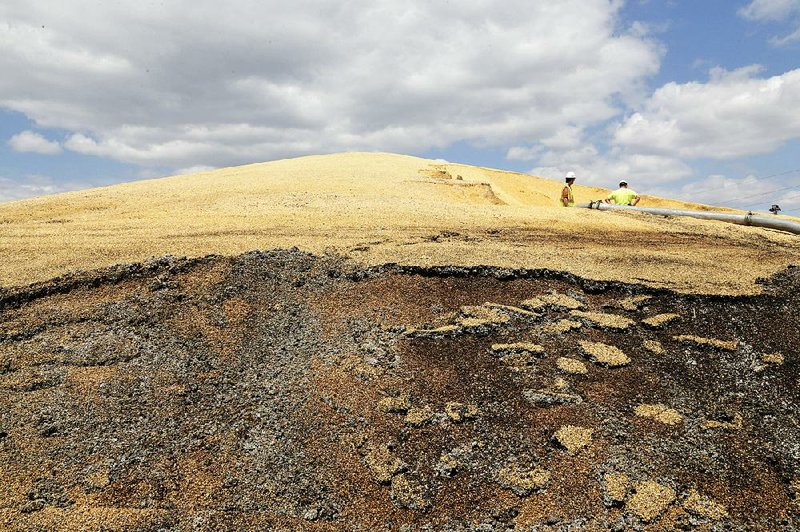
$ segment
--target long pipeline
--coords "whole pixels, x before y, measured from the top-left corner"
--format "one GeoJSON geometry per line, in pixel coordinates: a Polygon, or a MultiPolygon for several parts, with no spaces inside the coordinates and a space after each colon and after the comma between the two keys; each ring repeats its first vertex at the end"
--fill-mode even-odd
{"type": "Polygon", "coordinates": [[[736,224],[775,229],[800,235],[800,223],[784,219],[753,215],[752,213],[742,214],[734,214],[703,211],[683,210],[643,207],[638,207],[605,203],[600,200],[587,203],[575,204],[578,207],[601,210],[616,210],[640,212],[664,216],[684,216],[702,219],[723,221],[736,224]]]}

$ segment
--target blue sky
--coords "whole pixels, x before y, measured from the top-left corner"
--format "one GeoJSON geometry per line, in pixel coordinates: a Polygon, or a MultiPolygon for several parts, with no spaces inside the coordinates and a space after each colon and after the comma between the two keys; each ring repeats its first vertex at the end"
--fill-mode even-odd
{"type": "Polygon", "coordinates": [[[652,0],[645,2],[628,2],[622,12],[623,18],[626,22],[641,21],[654,26],[656,37],[667,47],[659,74],[653,80],[654,87],[673,81],[680,83],[707,80],[708,68],[715,66],[722,66],[730,70],[754,64],[763,65],[765,76],[778,75],[798,67],[798,58],[800,50],[798,46],[773,46],[769,41],[775,35],[792,29],[790,17],[779,23],[767,21],[755,23],[737,14],[741,7],[746,6],[747,2],[727,0],[704,0],[697,2],[652,0]]]}
{"type": "Polygon", "coordinates": [[[580,181],[610,187],[624,176],[638,191],[761,210],[776,202],[800,214],[800,0],[684,1],[567,0],[560,2],[510,0],[500,6],[477,0],[446,2],[363,0],[329,6],[317,3],[235,0],[224,9],[210,1],[118,5],[79,0],[67,7],[49,0],[7,0],[0,8],[0,67],[9,74],[0,84],[0,201],[204,169],[311,154],[355,150],[397,152],[560,178],[566,171],[577,171],[580,181]]]}

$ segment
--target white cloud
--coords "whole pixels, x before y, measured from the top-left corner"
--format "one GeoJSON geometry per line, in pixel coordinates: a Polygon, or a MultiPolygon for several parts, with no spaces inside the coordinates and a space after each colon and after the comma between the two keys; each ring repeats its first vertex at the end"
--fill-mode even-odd
{"type": "Polygon", "coordinates": [[[29,152],[47,155],[56,155],[62,153],[61,145],[57,142],[49,140],[37,133],[30,131],[24,131],[11,137],[8,142],[12,149],[19,152],[29,152]]]}
{"type": "Polygon", "coordinates": [[[19,200],[37,196],[52,194],[83,188],[91,185],[88,183],[72,182],[66,183],[56,181],[48,176],[36,175],[30,175],[22,179],[12,179],[0,176],[0,202],[19,200]]]}
{"type": "Polygon", "coordinates": [[[198,165],[189,167],[177,169],[175,172],[176,175],[185,175],[203,172],[210,171],[215,169],[215,167],[204,165],[198,165]]]}
{"type": "Polygon", "coordinates": [[[777,204],[785,211],[791,211],[795,212],[800,209],[800,190],[792,190],[794,191],[783,192],[777,201],[777,204]]]}
{"type": "Polygon", "coordinates": [[[774,37],[769,41],[773,44],[777,46],[781,46],[800,41],[800,26],[798,29],[791,33],[785,36],[781,37],[774,37]]]}
{"type": "Polygon", "coordinates": [[[743,17],[751,20],[764,21],[771,21],[781,20],[796,12],[800,11],[800,0],[752,0],[750,3],[739,10],[739,14],[743,17]]]}
{"type": "Polygon", "coordinates": [[[75,0],[67,4],[40,0],[4,0],[0,6],[0,20],[6,22],[0,36],[0,70],[15,74],[0,78],[0,105],[25,114],[40,126],[68,130],[65,149],[155,167],[219,166],[304,154],[360,149],[413,152],[463,141],[482,146],[526,146],[543,138],[548,149],[574,149],[583,132],[620,114],[622,103],[641,100],[647,77],[657,72],[662,51],[640,24],[628,30],[619,26],[620,0],[510,0],[501,4],[477,0],[451,2],[364,0],[341,2],[232,0],[224,5],[210,0],[177,0],[158,4],[75,0]]]}
{"type": "Polygon", "coordinates": [[[655,188],[691,175],[692,171],[687,165],[678,159],[670,157],[655,155],[627,154],[616,151],[604,156],[593,146],[588,146],[578,150],[559,152],[550,152],[539,160],[540,165],[532,169],[530,173],[559,180],[568,171],[576,172],[579,183],[614,189],[621,179],[627,180],[632,188],[641,193],[652,194],[655,188]]]}
{"type": "Polygon", "coordinates": [[[800,40],[800,20],[797,19],[800,14],[800,0],[752,0],[749,4],[745,6],[738,11],[739,15],[746,19],[755,21],[764,22],[788,21],[798,27],[791,33],[782,37],[776,36],[770,39],[771,43],[777,46],[783,46],[800,40]]]}
{"type": "Polygon", "coordinates": [[[528,161],[536,159],[544,151],[544,147],[540,145],[533,146],[518,146],[512,147],[507,150],[506,157],[507,160],[518,161],[528,161]]]}
{"type": "Polygon", "coordinates": [[[583,140],[583,132],[581,128],[568,126],[564,126],[558,130],[555,134],[540,141],[543,146],[550,149],[557,149],[561,150],[570,149],[574,149],[581,145],[583,140]]]}
{"type": "Polygon", "coordinates": [[[800,138],[800,69],[769,78],[757,78],[758,66],[731,71],[714,69],[707,83],[669,83],[658,89],[639,111],[630,116],[619,126],[614,135],[614,142],[626,150],[673,157],[727,159],[772,152],[791,139],[800,138]]]}

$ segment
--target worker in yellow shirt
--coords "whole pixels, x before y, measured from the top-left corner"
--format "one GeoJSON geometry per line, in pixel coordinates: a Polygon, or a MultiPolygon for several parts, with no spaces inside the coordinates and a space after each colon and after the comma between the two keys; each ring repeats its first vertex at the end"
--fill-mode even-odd
{"type": "Polygon", "coordinates": [[[611,193],[604,201],[607,203],[614,203],[620,205],[628,205],[633,206],[637,205],[641,198],[635,191],[628,188],[627,182],[623,180],[619,184],[619,189],[611,193]]]}
{"type": "Polygon", "coordinates": [[[571,187],[574,183],[576,179],[576,176],[574,172],[567,172],[565,179],[565,185],[562,190],[560,199],[561,203],[564,207],[573,207],[575,204],[574,195],[571,187]]]}

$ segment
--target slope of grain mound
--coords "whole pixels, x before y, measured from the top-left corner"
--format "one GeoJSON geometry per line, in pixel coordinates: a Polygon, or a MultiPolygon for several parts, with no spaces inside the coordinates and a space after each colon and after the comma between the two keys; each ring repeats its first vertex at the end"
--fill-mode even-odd
{"type": "MultiPolygon", "coordinates": [[[[290,159],[62,194],[0,205],[0,287],[39,282],[75,269],[86,270],[167,255],[198,257],[211,253],[235,255],[249,250],[296,246],[318,254],[334,251],[367,265],[394,263],[417,265],[491,265],[521,268],[545,268],[571,272],[590,279],[631,281],[688,292],[725,293],[758,293],[755,280],[781,270],[800,254],[798,237],[768,230],[714,222],[623,213],[557,208],[562,183],[534,176],[389,154],[350,153],[290,159]]],[[[578,202],[604,197],[608,191],[579,185],[575,188],[578,202]]],[[[661,207],[708,208],[647,196],[643,203],[661,207]]]]}

